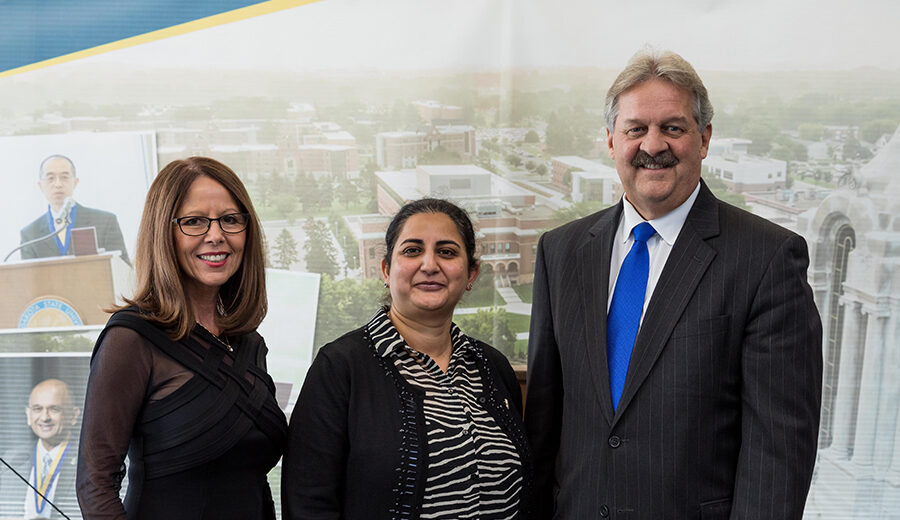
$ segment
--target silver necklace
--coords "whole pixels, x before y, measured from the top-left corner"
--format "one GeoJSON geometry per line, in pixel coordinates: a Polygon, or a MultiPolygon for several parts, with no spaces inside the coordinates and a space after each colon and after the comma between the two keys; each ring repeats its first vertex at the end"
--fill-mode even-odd
{"type": "Polygon", "coordinates": [[[208,333],[220,344],[224,347],[230,352],[234,351],[232,347],[228,341],[227,337],[225,337],[224,341],[218,336],[214,334],[210,331],[198,321],[196,323],[204,330],[208,333]]]}

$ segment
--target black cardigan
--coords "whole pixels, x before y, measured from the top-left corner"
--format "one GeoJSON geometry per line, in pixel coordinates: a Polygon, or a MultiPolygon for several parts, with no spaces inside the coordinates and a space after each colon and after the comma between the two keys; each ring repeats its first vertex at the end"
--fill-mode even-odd
{"type": "MultiPolygon", "coordinates": [[[[379,358],[363,326],[321,348],[307,375],[291,417],[288,443],[282,466],[283,519],[369,519],[418,518],[427,472],[427,443],[423,407],[424,391],[407,383],[389,358],[379,358]]],[[[486,409],[515,445],[523,465],[523,485],[519,518],[523,518],[532,480],[530,458],[521,418],[521,392],[515,374],[505,356],[491,346],[469,337],[477,356],[484,390],[482,398],[486,409]]]]}

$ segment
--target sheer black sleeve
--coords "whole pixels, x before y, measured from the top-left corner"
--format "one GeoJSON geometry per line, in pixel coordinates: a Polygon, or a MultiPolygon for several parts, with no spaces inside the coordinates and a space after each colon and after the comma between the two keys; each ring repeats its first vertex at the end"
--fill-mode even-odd
{"type": "Polygon", "coordinates": [[[108,331],[92,362],[86,393],[76,481],[78,499],[84,518],[99,519],[126,519],[125,511],[119,496],[120,472],[128,450],[133,428],[148,393],[148,385],[153,369],[153,349],[138,333],[130,329],[115,327],[108,331]]]}

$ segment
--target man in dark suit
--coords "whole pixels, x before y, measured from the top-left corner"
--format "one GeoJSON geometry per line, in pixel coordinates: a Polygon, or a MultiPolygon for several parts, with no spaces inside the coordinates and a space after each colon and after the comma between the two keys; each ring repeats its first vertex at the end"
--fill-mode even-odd
{"type": "Polygon", "coordinates": [[[805,241],[796,234],[716,199],[701,179],[701,161],[707,155],[713,111],[704,86],[691,65],[673,52],[637,54],[608,90],[606,109],[609,154],[615,163],[626,195],[617,205],[546,233],[538,243],[529,346],[526,423],[535,461],[534,517],[541,519],[800,519],[802,514],[815,460],[821,389],[821,324],[806,277],[808,255],[805,241]]]}
{"type": "MultiPolygon", "coordinates": [[[[39,383],[33,388],[25,411],[28,424],[37,438],[27,449],[20,449],[4,454],[4,460],[25,478],[47,498],[70,517],[75,519],[79,510],[75,496],[74,482],[77,456],[77,441],[71,434],[81,411],[73,405],[68,387],[62,380],[48,379],[39,383]]],[[[62,518],[45,499],[38,495],[7,468],[3,468],[0,479],[0,516],[13,515],[24,519],[62,518]]]]}
{"type": "Polygon", "coordinates": [[[54,236],[21,248],[21,259],[39,258],[69,255],[74,253],[70,245],[71,229],[83,227],[95,227],[98,247],[110,251],[120,251],[123,260],[130,264],[123,237],[116,216],[112,213],[82,206],[76,203],[69,212],[65,201],[71,198],[78,181],[74,164],[69,158],[61,155],[51,155],[42,161],[38,185],[48,201],[48,208],[46,212],[22,229],[20,235],[20,244],[33,240],[46,235],[55,229],[59,232],[54,236]],[[68,211],[70,223],[66,224],[66,215],[68,211]]]}

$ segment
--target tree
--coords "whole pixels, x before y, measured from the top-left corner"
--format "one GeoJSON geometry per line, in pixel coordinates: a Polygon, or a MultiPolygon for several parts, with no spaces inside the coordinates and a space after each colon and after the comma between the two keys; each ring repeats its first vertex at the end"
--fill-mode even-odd
{"type": "Polygon", "coordinates": [[[791,161],[794,157],[794,152],[789,148],[781,144],[776,144],[773,148],[769,154],[769,157],[787,162],[791,161]]]}
{"type": "Polygon", "coordinates": [[[536,168],[534,172],[539,175],[546,175],[548,172],[548,167],[543,163],[539,163],[536,168]]]}
{"type": "Polygon", "coordinates": [[[458,152],[447,150],[442,146],[438,146],[432,150],[426,151],[423,155],[417,162],[419,164],[436,164],[449,165],[462,164],[467,163],[458,152]]]}
{"type": "Polygon", "coordinates": [[[564,172],[562,182],[563,180],[564,185],[571,187],[572,185],[572,177],[573,179],[572,173],[578,171],[584,171],[580,168],[576,167],[571,167],[564,172]]]}
{"type": "Polygon", "coordinates": [[[299,205],[295,196],[289,192],[285,191],[275,192],[271,197],[269,201],[271,206],[274,210],[274,217],[287,220],[292,223],[294,220],[299,209],[299,205]]]}
{"type": "Polygon", "coordinates": [[[772,143],[775,137],[779,134],[779,130],[770,123],[760,120],[755,120],[747,123],[742,129],[741,136],[750,140],[753,142],[748,146],[748,150],[751,154],[762,155],[766,155],[772,147],[772,143]]]}
{"type": "Polygon", "coordinates": [[[518,167],[522,165],[522,159],[518,155],[511,153],[506,156],[506,161],[510,166],[514,167],[518,167]]]}
{"type": "Polygon", "coordinates": [[[558,155],[568,155],[574,153],[574,138],[572,130],[566,121],[555,113],[551,113],[546,129],[546,145],[551,154],[558,155]]]}
{"type": "Polygon", "coordinates": [[[866,142],[873,143],[879,139],[883,134],[893,134],[897,129],[900,119],[876,119],[863,123],[860,127],[859,134],[861,139],[866,142]]]}
{"type": "Polygon", "coordinates": [[[333,215],[328,218],[329,224],[334,231],[335,236],[343,252],[346,264],[346,268],[351,269],[355,269],[360,266],[359,259],[359,250],[357,240],[350,231],[342,218],[333,215]]]}
{"type": "Polygon", "coordinates": [[[820,124],[810,123],[802,123],[798,125],[798,134],[801,139],[809,141],[820,141],[824,136],[824,126],[820,124]]]}
{"type": "Polygon", "coordinates": [[[303,172],[297,174],[294,183],[294,193],[302,204],[304,213],[313,213],[318,207],[319,200],[317,194],[317,187],[315,177],[307,173],[303,172]]]}
{"type": "Polygon", "coordinates": [[[550,153],[556,155],[586,154],[594,147],[594,140],[598,130],[598,119],[587,112],[583,106],[577,105],[573,107],[562,107],[559,111],[550,114],[545,132],[545,142],[550,153]]]}
{"type": "Polygon", "coordinates": [[[337,275],[339,271],[336,258],[337,254],[330,234],[325,223],[321,222],[309,217],[303,226],[308,236],[303,246],[307,272],[327,274],[333,277],[337,275]]]}
{"type": "Polygon", "coordinates": [[[367,211],[373,213],[378,211],[376,194],[377,192],[377,178],[375,174],[377,167],[376,163],[370,159],[362,168],[360,172],[360,178],[359,182],[361,191],[364,197],[368,197],[368,204],[367,211]]]}
{"type": "Polygon", "coordinates": [[[849,137],[844,143],[842,151],[842,158],[845,160],[855,159],[860,160],[870,160],[873,154],[869,149],[861,145],[859,141],[853,137],[849,137]]]}
{"type": "Polygon", "coordinates": [[[508,357],[512,357],[515,353],[515,343],[516,337],[510,328],[506,309],[496,307],[489,309],[480,309],[474,314],[455,315],[454,321],[464,333],[491,345],[508,357]]]}
{"type": "Polygon", "coordinates": [[[68,332],[43,332],[41,333],[17,333],[0,335],[0,352],[90,352],[94,342],[93,340],[78,333],[68,332]]]}
{"type": "Polygon", "coordinates": [[[728,191],[727,187],[721,179],[713,175],[709,175],[705,167],[702,176],[708,187],[717,198],[732,205],[749,211],[750,209],[746,202],[745,198],[741,194],[728,191]]]}
{"type": "Polygon", "coordinates": [[[351,204],[357,204],[359,201],[359,191],[355,184],[352,181],[346,180],[339,184],[335,193],[337,200],[342,203],[348,208],[351,204]]]}
{"type": "Polygon", "coordinates": [[[808,157],[807,145],[797,141],[787,134],[780,133],[773,139],[774,147],[770,153],[770,157],[781,159],[787,161],[793,160],[800,161],[806,161],[808,157]]]}
{"type": "Polygon", "coordinates": [[[792,188],[793,184],[794,184],[794,180],[793,176],[789,170],[786,174],[785,181],[785,188],[789,189],[792,188]]]}
{"type": "Polygon", "coordinates": [[[314,342],[317,348],[337,338],[347,332],[363,325],[370,319],[379,304],[379,300],[384,293],[381,281],[376,279],[364,279],[360,280],[348,279],[336,281],[329,275],[322,275],[320,283],[314,342]]]}
{"type": "Polygon", "coordinates": [[[495,291],[495,279],[493,267],[489,262],[480,261],[480,271],[471,291],[464,293],[463,297],[458,305],[460,307],[475,307],[493,305],[495,304],[495,298],[499,296],[495,291]]]}
{"type": "Polygon", "coordinates": [[[275,260],[274,264],[277,268],[284,269],[290,269],[291,264],[298,260],[297,243],[286,227],[280,233],[276,239],[274,248],[275,256],[275,260]]]}
{"type": "Polygon", "coordinates": [[[255,184],[258,192],[258,204],[261,206],[266,206],[270,204],[269,198],[285,189],[285,179],[276,172],[273,171],[268,174],[264,173],[260,174],[255,184]]]}
{"type": "Polygon", "coordinates": [[[538,143],[540,140],[539,134],[533,129],[530,129],[524,137],[524,143],[538,143]]]}
{"type": "Polygon", "coordinates": [[[586,216],[596,212],[604,207],[600,201],[582,201],[573,205],[555,210],[553,215],[556,225],[561,225],[566,223],[586,216]]]}

